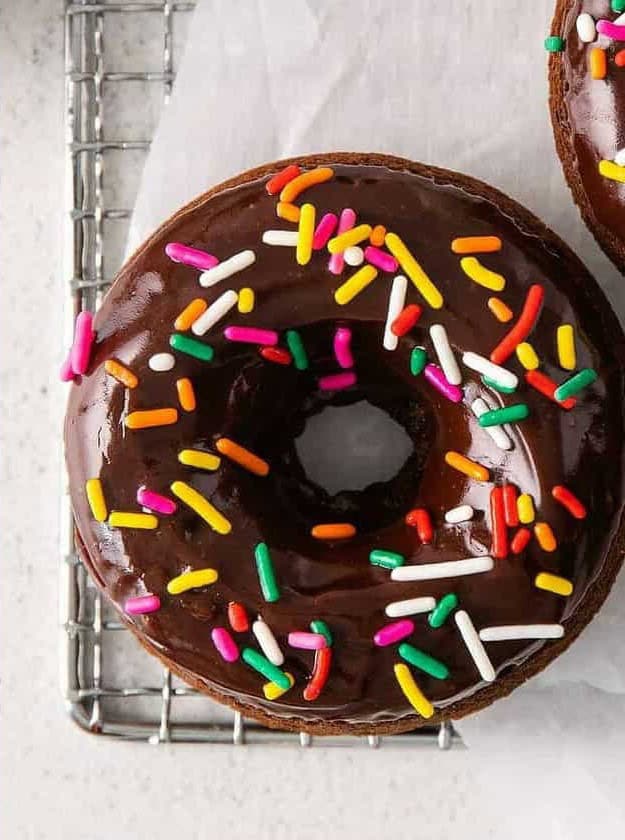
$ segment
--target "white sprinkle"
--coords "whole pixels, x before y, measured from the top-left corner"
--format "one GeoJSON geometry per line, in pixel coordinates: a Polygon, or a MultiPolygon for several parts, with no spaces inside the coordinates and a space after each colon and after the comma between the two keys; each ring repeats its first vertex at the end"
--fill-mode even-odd
{"type": "Polygon", "coordinates": [[[403,566],[393,569],[391,573],[391,579],[397,581],[404,581],[427,580],[463,576],[492,570],[494,565],[493,557],[487,555],[477,557],[467,558],[461,560],[419,565],[403,566]]]}
{"type": "Polygon", "coordinates": [[[208,270],[201,273],[199,277],[200,286],[209,287],[230,276],[241,271],[254,263],[256,258],[254,251],[250,250],[245,250],[236,254],[208,270]]]}
{"type": "Polygon", "coordinates": [[[383,337],[383,347],[387,350],[392,351],[397,348],[399,339],[391,330],[391,326],[404,307],[407,290],[407,278],[402,275],[397,275],[393,281],[389,297],[389,301],[386,320],[383,337]]]}
{"type": "MultiPolygon", "coordinates": [[[[484,427],[484,431],[488,433],[499,448],[503,450],[509,450],[512,446],[512,442],[502,425],[494,426],[484,427]]],[[[490,410],[489,406],[483,398],[477,397],[471,404],[472,413],[479,419],[481,415],[490,410]]]]}
{"type": "Polygon", "coordinates": [[[474,514],[474,510],[472,506],[465,504],[449,510],[445,513],[445,521],[450,524],[457,524],[471,520],[474,514]]]}
{"type": "Polygon", "coordinates": [[[265,230],[262,235],[262,243],[273,246],[279,246],[294,247],[297,245],[298,235],[298,231],[282,230],[265,230]]]}
{"type": "Polygon", "coordinates": [[[284,662],[284,656],[273,633],[270,628],[263,619],[259,617],[252,625],[252,631],[265,657],[273,664],[280,667],[284,662]]]}
{"type": "Polygon", "coordinates": [[[360,266],[364,261],[364,252],[362,248],[356,245],[347,248],[343,253],[345,263],[351,266],[360,266]]]}
{"type": "Polygon", "coordinates": [[[193,323],[191,327],[192,332],[198,336],[202,336],[222,318],[237,304],[238,298],[238,294],[233,290],[228,290],[218,297],[193,323]]]}
{"type": "Polygon", "coordinates": [[[625,25],[625,13],[621,13],[612,23],[618,26],[622,26],[625,25]]]}
{"type": "Polygon", "coordinates": [[[614,161],[617,165],[621,166],[625,166],[625,147],[616,153],[614,157],[614,161]]]}
{"type": "Polygon", "coordinates": [[[451,347],[446,330],[441,324],[436,324],[430,327],[430,334],[439,362],[441,368],[448,382],[453,385],[460,385],[462,381],[462,376],[457,362],[451,347]]]}
{"type": "Polygon", "coordinates": [[[512,372],[502,367],[491,362],[484,357],[470,351],[463,353],[462,360],[467,367],[480,373],[505,387],[516,388],[518,384],[518,377],[512,372]]]}
{"type": "Polygon", "coordinates": [[[495,670],[488,656],[473,624],[467,612],[463,610],[459,610],[454,615],[454,619],[466,646],[483,680],[491,683],[496,677],[495,670]]]}
{"type": "Polygon", "coordinates": [[[578,15],[576,22],[576,27],[578,35],[581,41],[585,43],[589,43],[595,40],[596,36],[596,26],[593,17],[588,13],[582,13],[578,15]]]}
{"type": "Polygon", "coordinates": [[[385,614],[390,617],[398,617],[417,614],[427,612],[433,610],[436,604],[435,598],[430,596],[425,596],[389,603],[385,608],[385,614]]]}
{"type": "Polygon", "coordinates": [[[171,370],[175,364],[175,357],[169,353],[164,352],[162,353],[158,353],[151,356],[148,362],[150,369],[157,372],[165,372],[171,370]]]}
{"type": "Polygon", "coordinates": [[[517,640],[528,639],[554,639],[561,638],[564,634],[564,627],[559,624],[528,624],[526,625],[506,625],[486,627],[479,631],[479,636],[481,640],[486,642],[495,641],[517,640]]]}

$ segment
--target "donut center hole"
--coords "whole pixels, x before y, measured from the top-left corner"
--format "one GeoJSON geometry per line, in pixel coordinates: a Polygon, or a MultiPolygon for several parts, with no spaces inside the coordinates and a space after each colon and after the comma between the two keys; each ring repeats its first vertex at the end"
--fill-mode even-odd
{"type": "Polygon", "coordinates": [[[303,433],[294,441],[297,455],[308,479],[331,495],[344,491],[359,491],[375,483],[388,482],[395,477],[413,452],[413,443],[403,427],[381,409],[364,399],[350,405],[328,406],[319,413],[308,418],[303,433]]]}

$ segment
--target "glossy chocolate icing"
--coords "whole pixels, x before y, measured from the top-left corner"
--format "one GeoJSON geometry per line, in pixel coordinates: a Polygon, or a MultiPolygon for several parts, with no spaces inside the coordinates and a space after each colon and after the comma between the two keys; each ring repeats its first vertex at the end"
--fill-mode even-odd
{"type": "MultiPolygon", "coordinates": [[[[380,345],[392,276],[382,274],[346,307],[335,304],[332,291],[356,269],[346,267],[340,280],[327,272],[327,252],[314,252],[310,265],[297,266],[293,249],[261,244],[264,229],[294,227],[275,218],[276,198],[267,195],[264,185],[277,166],[243,176],[231,186],[201,198],[169,220],[123,269],[96,316],[97,341],[89,372],[72,386],[66,425],[66,446],[74,514],[86,562],[101,587],[121,610],[127,598],[149,592],[160,594],[163,608],[151,615],[127,618],[144,642],[218,696],[273,719],[373,724],[417,718],[393,678],[396,647],[377,648],[371,638],[387,621],[383,607],[393,600],[455,592],[478,628],[488,625],[563,621],[566,633],[584,614],[587,589],[598,579],[616,535],[623,506],[623,337],[608,303],[579,261],[528,213],[486,186],[450,173],[392,159],[394,167],[336,164],[337,155],[315,160],[334,167],[335,178],[305,194],[319,213],[353,207],[361,219],[399,233],[445,296],[445,308],[435,312],[426,305],[419,325],[390,353],[380,345]],[[457,235],[501,236],[502,251],[481,256],[483,263],[507,278],[503,298],[518,316],[530,283],[543,284],[546,301],[531,340],[547,373],[559,382],[568,376],[556,366],[555,330],[563,320],[575,326],[579,367],[595,367],[600,378],[567,413],[522,383],[514,397],[501,396],[483,386],[477,375],[463,367],[465,404],[452,404],[408,368],[412,347],[422,343],[434,358],[428,331],[433,322],[444,324],[457,354],[469,349],[487,356],[510,327],[496,321],[485,305],[491,293],[467,279],[449,245],[457,235]],[[292,443],[313,412],[360,398],[380,406],[404,426],[414,442],[414,454],[391,483],[331,497],[306,479],[292,443]],[[507,478],[534,498],[539,519],[550,522],[559,542],[557,552],[545,553],[534,540],[523,554],[497,561],[492,572],[447,580],[401,583],[368,562],[372,547],[403,553],[408,564],[452,560],[489,553],[488,499],[492,483],[478,484],[444,465],[444,453],[451,448],[486,464],[497,483],[507,478]],[[276,634],[297,684],[279,700],[269,703],[262,695],[263,678],[239,661],[230,665],[221,659],[209,638],[213,626],[227,626],[226,607],[232,599],[243,603],[252,617],[260,613],[276,634]],[[230,535],[219,536],[183,504],[172,517],[161,516],[157,531],[120,530],[94,522],[84,495],[85,480],[100,476],[110,510],[139,510],[135,494],[140,484],[167,495],[174,479],[191,481],[233,523],[230,535]],[[225,288],[253,287],[257,306],[249,316],[233,311],[203,338],[216,349],[212,364],[176,352],[175,370],[158,374],[147,368],[150,355],[167,349],[175,317],[196,296],[214,300],[225,288]],[[253,346],[229,343],[222,334],[227,323],[300,330],[312,364],[306,373],[264,361],[253,346]],[[210,251],[221,259],[249,247],[257,253],[256,264],[210,289],[199,288],[197,270],[169,261],[163,249],[172,240],[210,251]],[[231,437],[271,462],[270,476],[260,479],[224,459],[218,473],[204,473],[180,465],[176,454],[185,446],[212,450],[219,436],[231,437]],[[324,618],[334,635],[332,674],[318,701],[305,702],[302,692],[313,666],[313,653],[288,648],[287,633],[324,618]],[[532,416],[513,428],[514,447],[509,453],[498,449],[470,412],[469,402],[480,393],[493,403],[528,402],[532,416]],[[122,425],[128,411],[177,405],[175,379],[190,376],[199,401],[195,413],[180,412],[176,425],[132,432],[122,425]],[[316,377],[337,371],[331,336],[339,323],[352,327],[357,387],[334,394],[319,393],[316,377]],[[252,551],[261,539],[269,545],[282,595],[275,604],[263,602],[252,551]],[[219,569],[217,585],[176,596],[166,595],[167,581],[184,571],[209,566],[219,569]],[[322,521],[354,521],[360,533],[348,542],[324,544],[309,537],[310,526],[322,521]],[[424,547],[404,521],[406,511],[424,505],[435,522],[435,543],[424,547]],[[589,518],[577,522],[550,497],[554,484],[565,484],[588,505],[589,518]],[[567,600],[534,587],[534,576],[543,569],[574,580],[574,595],[567,600]],[[132,392],[104,373],[104,361],[112,356],[135,371],[141,383],[132,392]],[[478,511],[472,523],[445,525],[444,512],[466,502],[478,511]]],[[[421,614],[410,642],[447,664],[452,676],[443,681],[415,672],[418,684],[439,710],[485,689],[452,620],[435,631],[421,614]]],[[[551,642],[499,642],[486,645],[500,680],[551,642]]],[[[252,634],[235,635],[239,644],[257,647],[252,634]]],[[[407,302],[425,303],[410,283],[407,302]]],[[[522,369],[514,356],[506,365],[522,377],[522,369]]]]}

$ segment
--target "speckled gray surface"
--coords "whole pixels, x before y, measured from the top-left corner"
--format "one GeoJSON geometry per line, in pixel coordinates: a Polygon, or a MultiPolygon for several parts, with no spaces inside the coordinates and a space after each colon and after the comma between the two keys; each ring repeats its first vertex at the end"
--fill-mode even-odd
{"type": "MultiPolygon", "coordinates": [[[[577,833],[556,834],[554,810],[544,798],[544,776],[550,777],[550,796],[557,795],[556,807],[573,808],[553,754],[529,738],[527,755],[508,755],[504,745],[497,759],[470,752],[335,750],[310,750],[182,746],[157,748],[90,737],[76,729],[64,715],[58,688],[57,631],[57,530],[61,419],[66,394],[55,378],[61,355],[61,301],[64,279],[61,268],[63,170],[62,3],[57,0],[0,0],[0,53],[2,60],[0,267],[2,298],[0,306],[1,447],[0,562],[0,835],[3,839],[132,840],[149,837],[220,838],[375,838],[479,838],[578,837],[577,833]],[[536,766],[536,784],[524,783],[522,804],[514,787],[518,765],[531,760],[536,766]],[[510,790],[498,788],[497,801],[490,793],[493,774],[510,778],[510,790]]],[[[594,760],[606,778],[606,790],[617,781],[618,756],[600,744],[594,760]]],[[[615,826],[605,823],[602,797],[595,793],[587,805],[594,814],[594,830],[615,826]]],[[[507,709],[503,700],[492,719],[493,728],[507,709]]],[[[579,726],[584,727],[586,698],[580,704],[579,726]]]]}

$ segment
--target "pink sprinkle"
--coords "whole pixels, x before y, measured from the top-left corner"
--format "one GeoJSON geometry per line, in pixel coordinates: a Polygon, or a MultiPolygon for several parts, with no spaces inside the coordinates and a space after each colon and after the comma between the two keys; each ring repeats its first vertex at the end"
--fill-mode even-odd
{"type": "Polygon", "coordinates": [[[178,507],[174,501],[164,496],[153,491],[148,490],[145,486],[140,486],[137,491],[137,500],[138,504],[160,514],[169,515],[174,514],[178,507]]]}
{"type": "Polygon", "coordinates": [[[87,311],[81,311],[76,318],[74,341],[70,354],[71,366],[74,373],[80,375],[85,373],[88,367],[95,335],[93,328],[93,316],[91,312],[87,311]]]}
{"type": "Polygon", "coordinates": [[[387,646],[395,643],[407,637],[413,633],[415,628],[414,622],[409,619],[403,619],[387,625],[375,633],[374,638],[374,643],[379,646],[387,646]]]}
{"type": "Polygon", "coordinates": [[[289,633],[288,638],[288,643],[291,647],[300,649],[317,650],[327,647],[327,641],[323,635],[318,633],[297,631],[289,633]]]}
{"type": "Polygon", "coordinates": [[[212,640],[217,650],[225,661],[230,662],[236,661],[239,657],[239,650],[233,638],[227,629],[218,627],[212,630],[211,635],[212,640]]]}
{"type": "Polygon", "coordinates": [[[74,373],[72,368],[71,359],[71,349],[70,352],[62,364],[60,370],[60,377],[61,381],[66,382],[73,381],[74,377],[74,373]]]}
{"type": "Polygon", "coordinates": [[[463,392],[459,387],[449,383],[441,369],[437,366],[433,364],[427,364],[424,370],[424,375],[428,382],[436,388],[441,394],[454,403],[458,403],[462,401],[463,396],[463,392]]]}
{"type": "MultiPolygon", "coordinates": [[[[337,235],[344,233],[353,227],[356,220],[356,214],[351,208],[345,208],[341,214],[338,227],[337,235]]],[[[340,275],[344,267],[344,258],[343,253],[340,253],[331,255],[328,266],[330,272],[335,275],[340,275]]]]}
{"type": "Polygon", "coordinates": [[[602,19],[597,22],[596,27],[597,32],[606,36],[614,40],[625,41],[625,26],[617,24],[606,19],[602,19]]]}
{"type": "Polygon", "coordinates": [[[341,368],[346,369],[353,367],[354,363],[353,356],[351,350],[351,340],[352,336],[351,329],[342,327],[336,329],[334,340],[334,352],[338,363],[341,368]]]}
{"type": "Polygon", "coordinates": [[[217,258],[211,254],[201,250],[187,246],[181,243],[171,242],[166,245],[165,252],[171,260],[178,263],[182,263],[203,271],[208,270],[216,266],[220,262],[217,258]]]}
{"type": "Polygon", "coordinates": [[[313,250],[319,250],[325,247],[334,232],[338,222],[338,218],[336,214],[332,213],[326,213],[321,219],[313,235],[313,250]]]}
{"type": "Polygon", "coordinates": [[[124,607],[126,613],[130,615],[139,615],[146,614],[158,611],[161,605],[160,599],[158,595],[148,594],[147,595],[131,598],[126,601],[124,607]]]}
{"type": "Polygon", "coordinates": [[[348,388],[354,385],[357,380],[356,374],[352,372],[329,375],[321,378],[318,381],[319,388],[324,391],[339,390],[348,388]]]}
{"type": "Polygon", "coordinates": [[[398,262],[394,257],[381,249],[370,245],[364,251],[365,260],[376,267],[385,272],[391,273],[397,271],[398,267],[398,262]]]}
{"type": "Polygon", "coordinates": [[[274,331],[250,327],[244,327],[230,326],[225,329],[224,333],[227,339],[231,341],[272,346],[278,344],[278,333],[274,331]]]}

